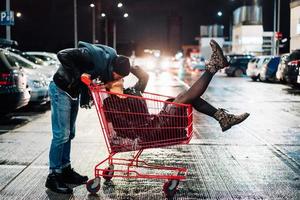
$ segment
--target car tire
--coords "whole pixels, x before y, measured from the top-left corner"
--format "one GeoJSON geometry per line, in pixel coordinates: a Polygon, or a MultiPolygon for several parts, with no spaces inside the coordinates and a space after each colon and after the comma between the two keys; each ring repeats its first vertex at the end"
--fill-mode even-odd
{"type": "Polygon", "coordinates": [[[262,82],[260,75],[259,73],[257,77],[258,81],[262,82]]]}
{"type": "Polygon", "coordinates": [[[243,73],[243,70],[239,69],[236,69],[234,72],[234,76],[237,77],[242,77],[243,73]]]}
{"type": "Polygon", "coordinates": [[[254,81],[257,81],[258,77],[252,77],[250,78],[254,81]]]}

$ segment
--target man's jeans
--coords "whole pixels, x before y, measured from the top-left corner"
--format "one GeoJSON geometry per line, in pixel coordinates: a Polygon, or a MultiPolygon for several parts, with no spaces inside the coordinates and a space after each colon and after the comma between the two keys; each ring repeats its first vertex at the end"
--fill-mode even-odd
{"type": "Polygon", "coordinates": [[[71,98],[66,92],[57,87],[53,81],[49,84],[49,93],[51,100],[51,110],[52,130],[52,134],[53,132],[52,138],[49,156],[50,166],[50,171],[60,172],[62,168],[67,167],[70,163],[70,159],[71,141],[75,136],[75,123],[78,112],[79,102],[78,98],[76,99],[71,98]]]}

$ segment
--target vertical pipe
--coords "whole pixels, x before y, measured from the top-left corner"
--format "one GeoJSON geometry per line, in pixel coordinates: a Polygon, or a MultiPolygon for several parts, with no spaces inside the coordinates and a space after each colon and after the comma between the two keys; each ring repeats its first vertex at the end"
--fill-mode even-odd
{"type": "Polygon", "coordinates": [[[274,0],[274,8],[273,23],[273,40],[272,44],[273,42],[272,46],[273,46],[272,50],[272,54],[275,55],[276,55],[276,42],[275,38],[276,28],[276,1],[278,0],[274,0]]]}
{"type": "MultiPolygon", "coordinates": [[[[8,25],[6,27],[6,39],[10,40],[11,38],[11,27],[12,26],[8,25]]],[[[10,15],[10,0],[6,0],[6,10],[9,15],[10,15]]]]}
{"type": "MultiPolygon", "coordinates": [[[[280,11],[281,4],[281,0],[278,0],[277,3],[278,3],[277,6],[277,31],[280,32],[280,13],[281,9],[280,11]]],[[[279,51],[279,38],[277,41],[277,51],[276,49],[277,52],[277,56],[280,52],[279,51]]]]}
{"type": "Polygon", "coordinates": [[[105,45],[108,45],[108,20],[106,16],[105,19],[105,45]]]}
{"type": "Polygon", "coordinates": [[[74,47],[77,48],[78,46],[78,40],[77,25],[77,0],[74,0],[74,47]]]}
{"type": "Polygon", "coordinates": [[[114,20],[113,25],[113,48],[116,49],[116,41],[117,43],[116,35],[117,37],[116,30],[116,20],[114,20]]]}
{"type": "Polygon", "coordinates": [[[92,10],[92,43],[96,43],[96,30],[95,25],[96,27],[95,20],[96,22],[95,17],[95,7],[93,7],[92,10]]]}

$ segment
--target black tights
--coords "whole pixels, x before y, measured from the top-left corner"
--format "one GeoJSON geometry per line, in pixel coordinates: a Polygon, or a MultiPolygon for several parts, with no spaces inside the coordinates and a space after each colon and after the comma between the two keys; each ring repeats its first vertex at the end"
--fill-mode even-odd
{"type": "Polygon", "coordinates": [[[214,74],[205,71],[203,75],[186,91],[180,94],[175,98],[174,102],[179,103],[192,104],[192,105],[197,111],[205,114],[209,116],[213,117],[217,110],[217,109],[203,99],[201,97],[206,90],[214,74]]]}

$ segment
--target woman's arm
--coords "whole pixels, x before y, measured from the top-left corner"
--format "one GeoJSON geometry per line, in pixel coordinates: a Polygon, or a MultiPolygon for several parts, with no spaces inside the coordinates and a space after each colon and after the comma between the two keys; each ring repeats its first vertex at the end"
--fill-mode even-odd
{"type": "Polygon", "coordinates": [[[141,67],[137,66],[132,66],[130,72],[138,78],[138,82],[135,84],[134,89],[138,91],[144,92],[145,88],[146,88],[149,78],[149,77],[148,73],[144,71],[141,67]]]}

